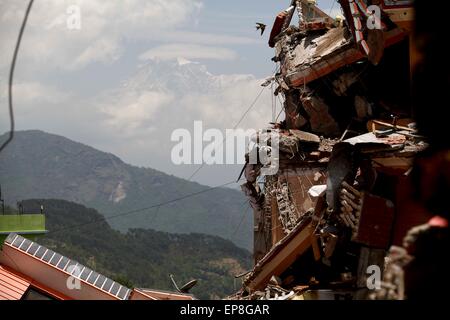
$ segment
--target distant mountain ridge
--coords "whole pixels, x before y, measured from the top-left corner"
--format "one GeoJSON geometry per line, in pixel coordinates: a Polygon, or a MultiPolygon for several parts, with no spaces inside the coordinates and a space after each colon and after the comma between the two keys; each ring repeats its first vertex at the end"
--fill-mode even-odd
{"type": "Polygon", "coordinates": [[[170,90],[170,92],[180,96],[195,92],[199,93],[219,91],[237,83],[249,82],[255,80],[254,75],[239,74],[219,75],[215,75],[209,72],[206,66],[200,63],[187,60],[182,58],[168,60],[150,59],[140,65],[135,74],[123,83],[123,87],[133,92],[146,91],[165,91],[170,90]]]}
{"type": "MultiPolygon", "coordinates": [[[[0,182],[6,202],[12,204],[23,199],[39,198],[68,200],[93,208],[108,217],[142,208],[146,208],[191,194],[206,191],[208,187],[172,176],[153,169],[136,167],[127,164],[117,157],[63,137],[35,130],[16,132],[14,140],[0,156],[0,182]]],[[[230,240],[239,246],[248,249],[252,248],[252,217],[246,210],[246,200],[240,192],[226,188],[217,188],[167,205],[117,217],[108,221],[113,228],[124,231],[130,228],[142,228],[158,230],[173,233],[201,233],[218,236],[230,240]]],[[[6,140],[6,135],[2,135],[0,141],[6,140]]]]}

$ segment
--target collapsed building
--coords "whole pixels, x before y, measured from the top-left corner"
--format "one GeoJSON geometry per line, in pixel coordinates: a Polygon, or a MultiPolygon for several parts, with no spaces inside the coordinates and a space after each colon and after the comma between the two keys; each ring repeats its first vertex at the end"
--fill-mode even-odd
{"type": "Polygon", "coordinates": [[[396,272],[392,262],[408,261],[408,255],[401,247],[408,230],[427,221],[427,217],[419,206],[415,205],[411,195],[410,176],[415,156],[427,147],[427,142],[417,131],[411,100],[411,72],[417,57],[412,41],[413,11],[412,1],[368,0],[339,0],[344,17],[333,19],[317,7],[315,1],[293,0],[288,9],[277,15],[268,44],[276,50],[272,60],[280,66],[278,72],[263,85],[273,83],[276,87],[274,94],[283,97],[285,120],[273,124],[271,130],[279,132],[279,171],[274,175],[260,176],[262,164],[247,164],[244,171],[247,182],[242,187],[254,211],[254,269],[243,276],[243,288],[230,299],[366,299],[375,298],[404,299],[403,275],[401,271],[396,272]],[[370,279],[377,267],[391,282],[370,279]],[[291,25],[296,14],[299,21],[298,25],[291,25]],[[376,292],[371,290],[370,283],[378,286],[376,292]]]}

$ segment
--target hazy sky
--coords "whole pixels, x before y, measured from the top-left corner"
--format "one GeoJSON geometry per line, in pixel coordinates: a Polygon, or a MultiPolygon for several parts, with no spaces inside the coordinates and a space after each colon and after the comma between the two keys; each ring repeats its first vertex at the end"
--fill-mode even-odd
{"type": "MultiPolygon", "coordinates": [[[[288,6],[290,0],[220,0],[36,0],[31,13],[17,64],[14,92],[15,100],[16,126],[18,130],[37,129],[61,135],[117,155],[130,164],[155,168],[182,177],[189,177],[194,170],[195,166],[174,166],[170,160],[170,133],[175,128],[192,129],[194,120],[203,120],[206,127],[232,128],[260,91],[260,83],[274,71],[273,50],[267,46],[268,35],[276,14],[288,6]],[[142,85],[124,89],[124,83],[135,83],[139,81],[138,74],[148,59],[172,59],[183,58],[204,65],[205,76],[224,86],[210,91],[200,87],[178,92],[172,87],[160,88],[151,82],[159,82],[159,74],[142,85]],[[81,15],[81,30],[67,29],[68,9],[74,5],[79,7],[81,15]],[[255,22],[262,22],[268,25],[268,29],[262,38],[255,29],[255,22]]],[[[0,0],[0,133],[6,132],[9,128],[7,112],[7,76],[14,45],[27,2],[23,0],[0,0]]],[[[239,127],[247,128],[264,126],[272,117],[270,89],[267,90],[239,127]]],[[[217,185],[233,180],[239,172],[239,167],[226,168],[215,166],[201,171],[193,180],[210,185],[217,185]]],[[[333,16],[339,13],[339,5],[331,0],[319,0],[319,6],[333,16]]],[[[159,71],[165,76],[172,70],[167,68],[159,71]]]]}

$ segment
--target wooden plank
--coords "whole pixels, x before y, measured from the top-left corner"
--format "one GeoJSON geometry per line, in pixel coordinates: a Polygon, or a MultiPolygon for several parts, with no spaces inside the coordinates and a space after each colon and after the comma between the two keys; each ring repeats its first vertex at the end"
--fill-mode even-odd
{"type": "Polygon", "coordinates": [[[291,237],[287,243],[282,244],[277,253],[267,259],[259,268],[260,269],[254,277],[254,278],[247,283],[247,288],[251,291],[259,290],[265,287],[270,279],[274,275],[279,276],[301,256],[312,245],[311,238],[314,231],[313,223],[311,220],[308,224],[299,229],[295,235],[291,237]]]}
{"type": "Polygon", "coordinates": [[[319,237],[316,235],[312,235],[311,240],[314,257],[316,261],[319,261],[321,258],[321,252],[319,244],[318,245],[319,237]]]}

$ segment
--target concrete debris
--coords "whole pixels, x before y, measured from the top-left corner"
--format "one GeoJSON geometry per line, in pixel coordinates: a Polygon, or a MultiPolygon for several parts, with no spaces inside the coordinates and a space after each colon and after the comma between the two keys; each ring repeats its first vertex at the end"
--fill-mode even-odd
{"type": "Polygon", "coordinates": [[[412,255],[411,257],[403,247],[392,246],[389,250],[388,254],[385,259],[384,272],[382,281],[380,283],[380,289],[369,294],[369,299],[374,300],[404,300],[405,296],[405,288],[404,283],[405,277],[403,268],[412,261],[412,255]]]}
{"type": "Polygon", "coordinates": [[[264,82],[260,85],[263,87],[266,87],[270,85],[275,79],[275,77],[271,76],[273,77],[270,77],[266,78],[264,82]]]}
{"type": "Polygon", "coordinates": [[[409,15],[412,4],[402,0],[403,20],[393,14],[398,5],[394,2],[383,10],[380,21],[376,21],[366,7],[378,1],[340,0],[346,21],[333,19],[316,7],[313,1],[297,0],[276,17],[268,45],[275,48],[274,62],[278,63],[280,72],[266,81],[265,86],[275,81],[278,85],[276,93],[284,96],[285,120],[272,126],[280,133],[280,148],[279,169],[276,174],[264,177],[264,185],[260,189],[255,185],[261,168],[248,165],[245,170],[246,183],[242,188],[248,197],[255,216],[255,249],[255,265],[253,270],[243,278],[243,289],[231,299],[267,299],[274,300],[321,299],[401,299],[405,297],[402,271],[398,264],[409,260],[394,246],[402,246],[401,240],[407,230],[424,217],[418,214],[412,219],[407,204],[412,195],[400,190],[407,190],[414,158],[428,146],[426,140],[418,134],[410,104],[410,86],[400,84],[409,83],[411,67],[409,40],[411,33],[409,15]],[[375,292],[367,287],[369,267],[378,265],[383,273],[382,290],[375,292]],[[369,20],[382,26],[374,32],[361,27],[369,20]],[[296,11],[299,17],[299,25],[289,26],[296,11]]]}
{"type": "Polygon", "coordinates": [[[341,75],[336,79],[332,81],[333,90],[336,95],[339,96],[345,96],[348,89],[354,84],[358,81],[358,77],[356,73],[357,72],[348,72],[341,75]]]}
{"type": "Polygon", "coordinates": [[[355,110],[358,118],[362,120],[372,116],[373,115],[372,108],[371,104],[363,97],[359,96],[357,96],[356,95],[354,104],[355,106],[355,110]]]}
{"type": "Polygon", "coordinates": [[[306,143],[320,144],[321,140],[320,139],[317,135],[311,133],[298,130],[289,130],[289,132],[298,138],[301,142],[306,143]]]}
{"type": "Polygon", "coordinates": [[[325,185],[315,185],[309,189],[308,194],[312,197],[316,198],[322,195],[326,190],[327,186],[325,185]]]}
{"type": "Polygon", "coordinates": [[[329,108],[322,99],[315,96],[311,96],[302,94],[300,98],[303,108],[308,116],[309,121],[312,131],[319,134],[334,135],[339,134],[339,128],[337,123],[334,119],[329,113],[329,108]]]}
{"type": "Polygon", "coordinates": [[[286,153],[291,155],[291,158],[295,157],[295,154],[300,152],[299,146],[300,142],[299,138],[294,135],[290,135],[282,134],[281,136],[280,134],[279,146],[279,150],[286,153]]]}

